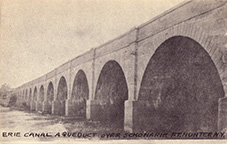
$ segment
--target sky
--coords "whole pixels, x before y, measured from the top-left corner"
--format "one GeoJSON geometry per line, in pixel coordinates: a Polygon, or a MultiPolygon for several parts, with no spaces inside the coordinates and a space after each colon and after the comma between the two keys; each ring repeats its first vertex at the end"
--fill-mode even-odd
{"type": "Polygon", "coordinates": [[[128,31],[132,28],[140,25],[148,21],[159,14],[186,0],[0,0],[1,4],[0,43],[0,86],[5,83],[14,88],[39,77],[51,71],[62,64],[85,52],[102,44],[128,31]]]}

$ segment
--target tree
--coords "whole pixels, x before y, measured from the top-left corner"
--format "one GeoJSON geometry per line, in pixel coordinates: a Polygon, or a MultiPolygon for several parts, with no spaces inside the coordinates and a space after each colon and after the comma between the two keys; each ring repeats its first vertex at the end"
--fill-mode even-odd
{"type": "Polygon", "coordinates": [[[0,91],[0,96],[3,97],[3,96],[8,94],[11,90],[10,86],[5,83],[1,86],[0,91]]]}

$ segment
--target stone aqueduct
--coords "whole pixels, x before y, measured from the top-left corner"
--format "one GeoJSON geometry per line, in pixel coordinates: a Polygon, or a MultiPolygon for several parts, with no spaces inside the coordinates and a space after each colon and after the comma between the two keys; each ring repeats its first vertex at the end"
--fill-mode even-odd
{"type": "Polygon", "coordinates": [[[15,90],[18,104],[26,103],[32,111],[41,111],[52,114],[64,116],[75,116],[83,117],[87,119],[107,121],[113,123],[127,131],[204,131],[215,131],[227,128],[227,1],[216,0],[204,1],[200,0],[198,1],[187,1],[173,8],[154,18],[150,21],[137,27],[122,35],[67,62],[43,76],[22,85],[15,90]]]}

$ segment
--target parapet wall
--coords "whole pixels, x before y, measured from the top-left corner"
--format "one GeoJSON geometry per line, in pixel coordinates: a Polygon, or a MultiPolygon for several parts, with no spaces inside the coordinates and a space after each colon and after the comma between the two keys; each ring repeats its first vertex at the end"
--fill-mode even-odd
{"type": "MultiPolygon", "coordinates": [[[[226,32],[226,22],[225,22],[227,10],[227,6],[226,5],[227,1],[223,0],[212,1],[212,0],[205,1],[199,0],[188,0],[169,10],[159,15],[147,22],[141,25],[136,28],[132,29],[124,34],[96,48],[94,48],[79,56],[67,62],[56,68],[50,72],[23,85],[17,88],[18,90],[24,87],[28,87],[49,79],[53,78],[55,75],[63,73],[63,72],[89,61],[93,61],[96,59],[114,52],[120,51],[122,48],[126,48],[133,43],[141,43],[145,40],[160,33],[165,33],[165,30],[170,29],[176,26],[181,24],[186,23],[191,26],[199,27],[199,29],[203,29],[209,36],[213,36],[217,39],[217,43],[222,46],[218,48],[218,51],[214,50],[215,53],[217,53],[216,59],[219,59],[220,55],[222,55],[222,52],[219,52],[219,49],[225,51],[226,47],[224,47],[226,40],[225,34],[226,32]]],[[[223,60],[220,59],[220,65],[223,65],[223,60]]],[[[225,67],[223,67],[222,74],[225,70],[225,67]]],[[[138,47],[134,50],[141,48],[138,47]]],[[[135,50],[134,55],[137,52],[135,50]]],[[[186,31],[188,29],[183,29],[186,31]]],[[[168,33],[165,34],[168,35],[168,33]]]]}

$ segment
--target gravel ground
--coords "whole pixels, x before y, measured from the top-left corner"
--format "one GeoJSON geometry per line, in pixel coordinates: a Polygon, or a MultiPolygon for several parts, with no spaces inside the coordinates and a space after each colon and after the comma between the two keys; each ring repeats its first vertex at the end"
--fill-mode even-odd
{"type": "MultiPolygon", "coordinates": [[[[184,143],[187,141],[173,140],[169,141],[163,140],[160,141],[156,140],[132,140],[128,141],[128,139],[123,139],[122,136],[126,133],[121,129],[117,129],[113,124],[109,125],[102,123],[93,121],[89,121],[78,118],[67,117],[63,117],[51,115],[44,115],[40,113],[32,113],[23,111],[13,110],[9,108],[0,106],[0,144],[9,143],[38,143],[42,142],[47,143],[51,142],[52,143],[79,143],[83,142],[88,143],[129,143],[127,142],[134,143],[152,143],[156,144],[160,143],[184,143]],[[120,133],[121,136],[119,137],[118,133],[120,133]],[[119,141],[113,141],[117,139],[119,141]]],[[[193,143],[206,143],[211,141],[207,140],[199,140],[197,141],[193,140],[193,143]]],[[[212,142],[219,143],[226,143],[226,141],[214,141],[213,139],[212,142]]]]}
{"type": "Polygon", "coordinates": [[[120,137],[115,137],[107,138],[105,134],[116,133],[122,133],[123,131],[122,129],[118,129],[114,128],[113,129],[114,125],[107,125],[99,122],[89,121],[78,118],[67,117],[63,117],[51,115],[44,115],[40,113],[32,113],[23,111],[13,110],[9,108],[0,106],[0,122],[1,142],[24,141],[60,141],[64,140],[68,141],[83,140],[118,139],[120,137]]]}

